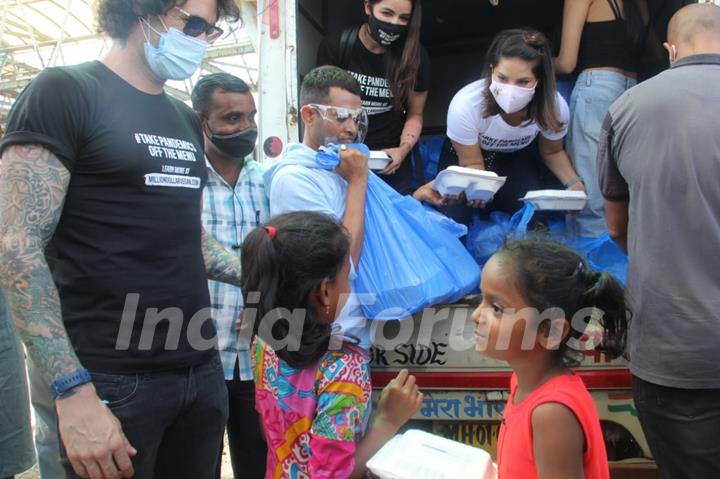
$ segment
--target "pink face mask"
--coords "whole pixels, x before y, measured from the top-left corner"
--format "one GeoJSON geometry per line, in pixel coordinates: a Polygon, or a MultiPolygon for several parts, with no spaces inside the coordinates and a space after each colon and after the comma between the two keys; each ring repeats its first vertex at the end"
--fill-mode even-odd
{"type": "Polygon", "coordinates": [[[513,85],[496,82],[493,77],[490,86],[490,91],[500,108],[507,113],[514,113],[519,111],[526,107],[533,98],[537,84],[531,88],[520,87],[513,85]]]}

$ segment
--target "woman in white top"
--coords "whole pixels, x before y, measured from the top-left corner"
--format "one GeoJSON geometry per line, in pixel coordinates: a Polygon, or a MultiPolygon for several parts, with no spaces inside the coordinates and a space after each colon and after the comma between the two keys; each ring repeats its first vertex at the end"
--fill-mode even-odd
{"type": "MultiPolygon", "coordinates": [[[[561,187],[543,167],[542,161],[566,189],[584,190],[583,182],[573,167],[564,149],[562,141],[567,132],[569,113],[567,103],[556,90],[554,67],[548,41],[542,33],[531,30],[514,29],[500,32],[494,39],[488,51],[482,79],[467,85],[456,94],[450,105],[447,120],[447,138],[440,159],[439,170],[455,165],[491,171],[507,177],[507,182],[485,208],[486,214],[496,210],[512,213],[521,207],[520,199],[527,191],[544,188],[561,187]]],[[[447,206],[444,213],[468,225],[473,211],[463,205],[447,206]]],[[[472,203],[468,206],[483,206],[472,203]]]]}

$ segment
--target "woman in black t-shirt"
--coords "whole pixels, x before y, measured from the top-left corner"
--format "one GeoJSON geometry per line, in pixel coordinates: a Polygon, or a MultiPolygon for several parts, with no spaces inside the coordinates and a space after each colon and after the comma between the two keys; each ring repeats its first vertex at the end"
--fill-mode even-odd
{"type": "Polygon", "coordinates": [[[361,25],[324,38],[319,48],[317,59],[318,65],[335,65],[347,70],[359,81],[362,91],[362,103],[369,116],[369,129],[365,142],[373,150],[384,150],[392,160],[381,173],[381,178],[403,195],[411,192],[412,169],[407,157],[420,136],[423,123],[423,113],[429,84],[429,58],[420,44],[421,7],[419,0],[364,0],[364,7],[369,20],[361,25]]]}

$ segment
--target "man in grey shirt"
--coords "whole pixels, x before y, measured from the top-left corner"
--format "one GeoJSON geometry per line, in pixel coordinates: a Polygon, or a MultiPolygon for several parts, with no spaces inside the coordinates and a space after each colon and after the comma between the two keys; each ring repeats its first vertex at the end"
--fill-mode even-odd
{"type": "Polygon", "coordinates": [[[604,124],[599,146],[599,175],[610,235],[629,252],[628,288],[635,314],[630,330],[629,347],[634,394],[639,418],[662,477],[720,478],[720,443],[717,439],[720,424],[720,185],[720,8],[711,4],[695,4],[682,8],[671,20],[666,44],[672,68],[626,92],[610,109],[604,124]]]}

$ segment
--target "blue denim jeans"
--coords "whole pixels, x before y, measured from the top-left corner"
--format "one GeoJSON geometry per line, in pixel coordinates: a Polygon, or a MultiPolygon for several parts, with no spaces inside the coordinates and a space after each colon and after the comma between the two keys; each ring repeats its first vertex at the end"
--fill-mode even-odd
{"type": "Polygon", "coordinates": [[[570,105],[571,117],[566,144],[566,149],[578,174],[583,178],[588,196],[588,203],[584,210],[575,214],[568,215],[567,220],[568,231],[573,234],[589,237],[599,236],[607,229],[603,205],[603,198],[599,189],[597,162],[598,141],[602,124],[611,105],[628,89],[636,85],[637,81],[616,72],[597,70],[583,71],[579,76],[572,92],[570,105]]]}
{"type": "MultiPolygon", "coordinates": [[[[156,479],[177,478],[214,479],[228,414],[228,395],[219,354],[208,361],[193,368],[154,373],[124,374],[91,373],[94,385],[99,397],[107,402],[108,407],[118,419],[128,440],[138,452],[132,460],[135,471],[134,479],[156,479]]],[[[64,452],[61,448],[62,461],[69,478],[77,478],[64,452]]]]}

